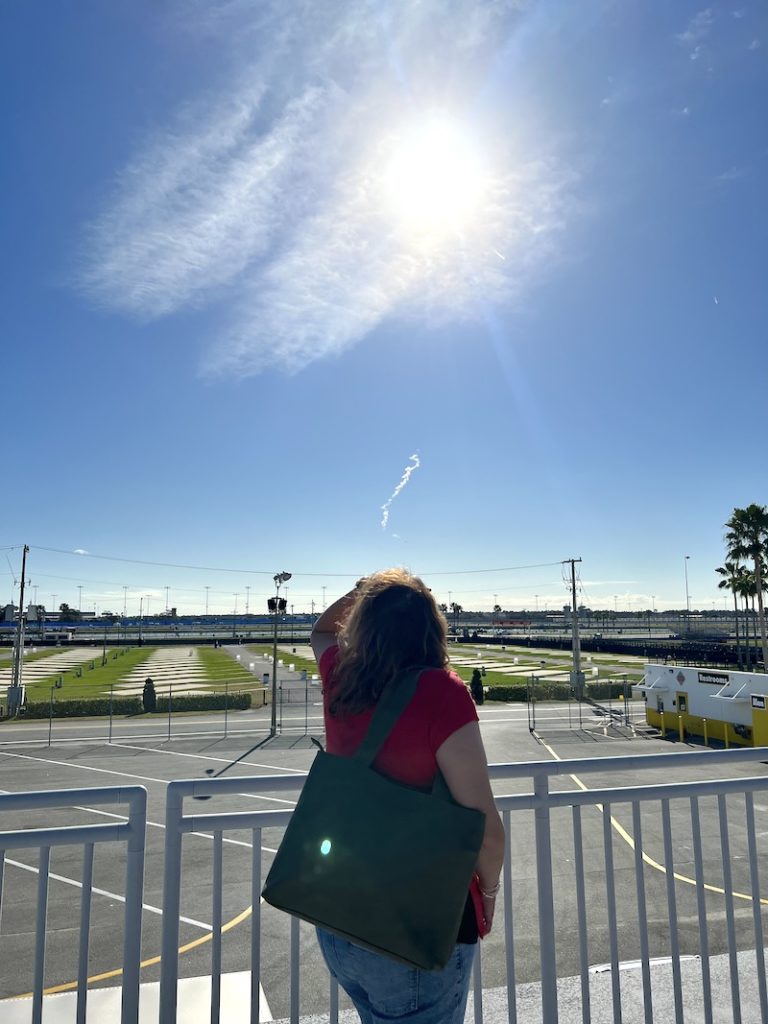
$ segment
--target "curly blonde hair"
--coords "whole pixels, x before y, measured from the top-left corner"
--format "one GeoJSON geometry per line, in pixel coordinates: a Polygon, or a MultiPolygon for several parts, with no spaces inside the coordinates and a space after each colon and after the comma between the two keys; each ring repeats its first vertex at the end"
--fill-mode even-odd
{"type": "Polygon", "coordinates": [[[448,665],[447,624],[430,591],[421,579],[400,568],[391,568],[373,574],[359,584],[355,601],[338,635],[339,653],[333,674],[334,686],[328,712],[334,716],[360,713],[375,704],[384,689],[407,669],[418,666],[444,668],[448,665]]]}

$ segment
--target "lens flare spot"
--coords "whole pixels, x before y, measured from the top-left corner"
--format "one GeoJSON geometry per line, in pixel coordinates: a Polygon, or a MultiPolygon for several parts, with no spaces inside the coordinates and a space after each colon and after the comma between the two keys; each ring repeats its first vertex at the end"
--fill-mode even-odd
{"type": "Polygon", "coordinates": [[[320,847],[320,851],[323,856],[326,856],[330,853],[332,845],[330,839],[324,839],[321,843],[320,847]]]}

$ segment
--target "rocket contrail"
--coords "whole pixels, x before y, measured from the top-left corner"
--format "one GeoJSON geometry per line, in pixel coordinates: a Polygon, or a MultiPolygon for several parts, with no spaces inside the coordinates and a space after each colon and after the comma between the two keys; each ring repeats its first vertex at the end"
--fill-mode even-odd
{"type": "Polygon", "coordinates": [[[406,485],[413,471],[420,466],[419,454],[415,453],[410,456],[411,465],[406,466],[400,481],[392,494],[381,508],[383,514],[381,521],[381,528],[386,529],[389,516],[389,509],[393,501],[406,485]]]}

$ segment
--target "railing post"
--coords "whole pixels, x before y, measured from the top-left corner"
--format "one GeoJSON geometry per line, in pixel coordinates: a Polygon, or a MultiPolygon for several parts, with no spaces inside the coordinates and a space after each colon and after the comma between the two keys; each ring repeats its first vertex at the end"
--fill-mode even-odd
{"type": "Polygon", "coordinates": [[[122,987],[122,1009],[121,1024],[138,1024],[142,921],[147,795],[144,789],[132,798],[129,813],[130,832],[126,854],[126,873],[123,982],[122,987]]]}
{"type": "Polygon", "coordinates": [[[160,1021],[176,1021],[177,1011],[178,953],[180,923],[179,919],[180,905],[182,838],[178,825],[181,817],[183,799],[171,782],[167,787],[166,804],[165,854],[163,896],[160,996],[160,1021]]]}
{"type": "Polygon", "coordinates": [[[540,950],[542,1013],[543,1024],[558,1024],[557,976],[552,875],[551,830],[549,800],[548,775],[538,771],[534,778],[534,793],[537,799],[534,817],[535,829],[540,950]]]}
{"type": "Polygon", "coordinates": [[[707,720],[705,717],[703,720],[703,732],[704,746],[708,746],[707,724],[707,720]]]}

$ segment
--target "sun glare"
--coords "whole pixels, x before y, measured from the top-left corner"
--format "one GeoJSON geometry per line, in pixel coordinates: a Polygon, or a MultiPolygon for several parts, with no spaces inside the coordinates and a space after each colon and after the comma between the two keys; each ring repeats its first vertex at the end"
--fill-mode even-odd
{"type": "Polygon", "coordinates": [[[483,192],[483,169],[471,140],[456,123],[440,116],[410,130],[406,136],[400,139],[385,169],[384,182],[388,202],[398,220],[407,231],[433,239],[458,231],[469,223],[478,206],[483,192]]]}

